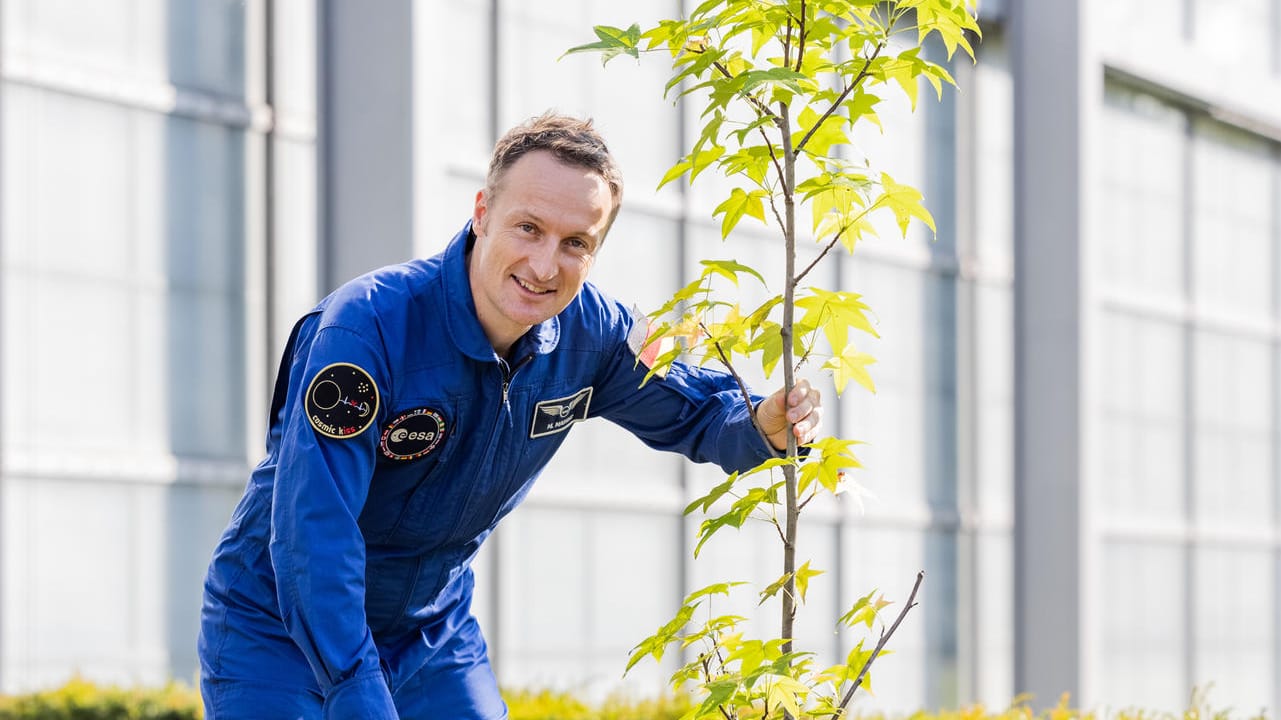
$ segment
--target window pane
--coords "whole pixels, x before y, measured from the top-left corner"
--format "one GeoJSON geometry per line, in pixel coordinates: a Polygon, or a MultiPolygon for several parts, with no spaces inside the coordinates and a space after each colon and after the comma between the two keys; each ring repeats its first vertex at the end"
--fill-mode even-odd
{"type": "Polygon", "coordinates": [[[1109,159],[1100,166],[1104,187],[1099,195],[1105,235],[1098,244],[1105,288],[1128,293],[1143,293],[1166,298],[1181,297],[1184,285],[1184,198],[1184,122],[1181,113],[1151,98],[1108,85],[1100,130],[1103,156],[1109,159]]]}
{"type": "Polygon", "coordinates": [[[1011,290],[1007,287],[992,287],[981,285],[977,288],[976,316],[974,320],[976,338],[975,347],[977,387],[973,396],[978,404],[975,442],[978,500],[981,513],[986,518],[1011,520],[1013,516],[1013,326],[1011,290]]]}
{"type": "Polygon", "coordinates": [[[1267,144],[1213,123],[1203,122],[1195,127],[1193,185],[1195,221],[1193,284],[1197,301],[1210,309],[1267,320],[1272,316],[1272,255],[1275,236],[1272,196],[1273,165],[1267,144]]]}
{"type": "Polygon", "coordinates": [[[1101,398],[1103,429],[1099,434],[1104,480],[1100,483],[1105,496],[1103,511],[1123,522],[1129,518],[1180,523],[1184,516],[1184,442],[1185,363],[1181,329],[1175,324],[1108,312],[1103,321],[1104,342],[1101,398]]]}
{"type": "Polygon", "coordinates": [[[1154,711],[1174,711],[1181,708],[1189,689],[1183,666],[1187,648],[1185,613],[1185,576],[1183,554],[1178,546],[1121,542],[1106,544],[1104,554],[1104,580],[1101,636],[1103,669],[1101,673],[1104,702],[1113,707],[1135,706],[1154,711]]]}
{"type": "Polygon", "coordinates": [[[246,91],[246,70],[245,29],[247,6],[243,0],[203,0],[196,3],[171,2],[167,4],[167,28],[170,51],[167,59],[171,82],[176,85],[218,95],[243,98],[246,91]]]}
{"type": "Polygon", "coordinates": [[[1272,436],[1271,404],[1273,381],[1270,347],[1265,342],[1202,331],[1197,334],[1195,352],[1195,514],[1201,521],[1237,527],[1243,524],[1262,528],[1270,526],[1273,520],[1274,487],[1271,468],[1272,436]]]}
{"type": "Polygon", "coordinates": [[[1264,708],[1273,708],[1274,634],[1276,612],[1271,554],[1263,550],[1204,548],[1196,553],[1196,644],[1194,685],[1200,688],[1212,688],[1210,700],[1228,701],[1243,713],[1252,713],[1264,708]]]}
{"type": "Polygon", "coordinates": [[[974,129],[977,160],[975,164],[975,182],[980,191],[975,194],[975,227],[977,252],[984,265],[998,271],[1012,268],[1013,260],[1013,118],[1013,80],[1008,46],[1002,33],[985,31],[984,41],[975,48],[980,60],[975,69],[973,88],[965,91],[974,93],[977,118],[974,129]]]}

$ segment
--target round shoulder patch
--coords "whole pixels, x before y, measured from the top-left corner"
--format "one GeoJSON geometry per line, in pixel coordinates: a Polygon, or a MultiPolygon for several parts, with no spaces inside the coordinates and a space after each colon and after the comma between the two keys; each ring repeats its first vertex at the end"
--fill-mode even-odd
{"type": "Polygon", "coordinates": [[[447,425],[442,413],[434,409],[425,407],[410,410],[403,413],[386,426],[382,433],[380,445],[383,455],[391,460],[407,461],[423,457],[438,447],[445,437],[447,425]]]}
{"type": "Polygon", "coordinates": [[[379,405],[379,392],[371,376],[364,369],[349,363],[334,363],[324,368],[316,374],[306,390],[305,405],[309,421],[315,430],[326,437],[344,439],[359,435],[375,421],[379,405]]]}

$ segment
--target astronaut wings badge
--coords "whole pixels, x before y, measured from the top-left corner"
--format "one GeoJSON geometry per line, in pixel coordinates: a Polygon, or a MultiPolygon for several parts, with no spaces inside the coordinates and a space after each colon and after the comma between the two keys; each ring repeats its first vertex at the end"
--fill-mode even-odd
{"type": "Polygon", "coordinates": [[[589,386],[567,397],[541,401],[536,404],[533,416],[530,437],[535,438],[554,434],[565,431],[572,424],[587,419],[593,388],[589,386]]]}

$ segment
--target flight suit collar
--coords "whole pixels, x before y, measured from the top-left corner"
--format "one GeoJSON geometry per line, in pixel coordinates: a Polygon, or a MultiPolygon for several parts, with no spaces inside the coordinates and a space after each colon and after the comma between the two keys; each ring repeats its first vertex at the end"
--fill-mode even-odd
{"type": "MultiPolygon", "coordinates": [[[[442,272],[444,286],[446,323],[455,346],[467,356],[480,361],[494,361],[495,353],[479,322],[471,290],[465,255],[476,239],[469,220],[462,230],[451,240],[444,253],[442,272]]],[[[513,348],[513,357],[535,354],[540,355],[550,353],[558,344],[560,336],[559,317],[554,317],[533,327],[517,341],[513,348]]]]}

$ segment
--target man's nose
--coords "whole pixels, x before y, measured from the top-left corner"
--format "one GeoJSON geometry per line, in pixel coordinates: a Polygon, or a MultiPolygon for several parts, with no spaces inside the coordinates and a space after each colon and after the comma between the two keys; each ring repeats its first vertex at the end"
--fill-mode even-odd
{"type": "Polygon", "coordinates": [[[531,250],[529,261],[530,266],[535,275],[537,280],[544,281],[554,278],[558,270],[556,259],[557,244],[554,239],[546,239],[531,250]]]}

